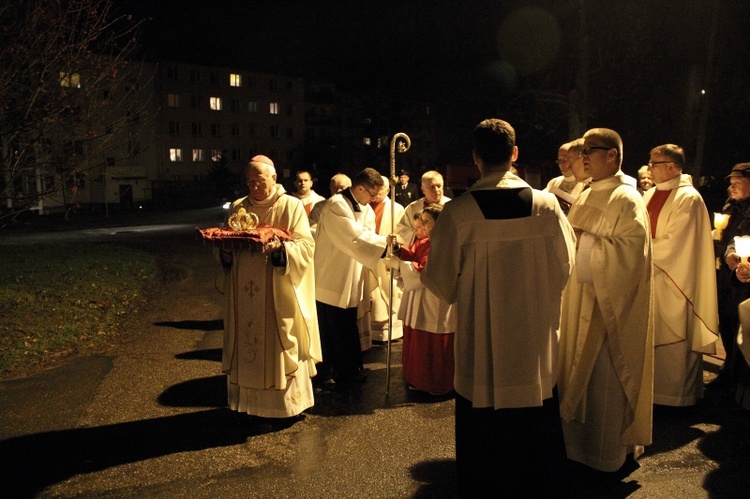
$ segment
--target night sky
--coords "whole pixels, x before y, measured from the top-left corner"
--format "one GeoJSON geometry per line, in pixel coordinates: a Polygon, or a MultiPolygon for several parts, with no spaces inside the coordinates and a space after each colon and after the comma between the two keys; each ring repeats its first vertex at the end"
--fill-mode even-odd
{"type": "Polygon", "coordinates": [[[156,59],[201,63],[333,80],[343,91],[374,92],[392,100],[425,99],[435,102],[442,122],[443,161],[448,162],[467,160],[469,130],[484,117],[503,117],[516,126],[521,157],[533,162],[555,157],[558,145],[569,140],[566,100],[576,80],[582,38],[588,42],[588,127],[603,126],[620,131],[625,143],[625,171],[632,174],[647,161],[649,148],[669,141],[685,146],[691,164],[697,150],[701,109],[708,104],[703,172],[723,176],[735,162],[750,161],[750,29],[750,3],[746,0],[681,0],[667,3],[650,0],[550,0],[530,1],[468,0],[339,2],[325,1],[226,1],[128,0],[126,7],[138,17],[151,17],[141,37],[146,55],[156,59]],[[710,100],[699,93],[706,88],[710,100]]]}

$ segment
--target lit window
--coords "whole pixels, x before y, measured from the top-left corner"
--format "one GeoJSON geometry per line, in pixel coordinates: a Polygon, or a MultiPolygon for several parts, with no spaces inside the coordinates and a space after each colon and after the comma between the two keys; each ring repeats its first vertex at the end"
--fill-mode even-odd
{"type": "Polygon", "coordinates": [[[204,161],[205,159],[204,150],[202,149],[193,149],[192,152],[192,160],[195,162],[204,161]]]}
{"type": "Polygon", "coordinates": [[[258,102],[256,101],[248,101],[247,106],[247,108],[248,112],[257,113],[258,111],[258,102]]]}
{"type": "Polygon", "coordinates": [[[371,138],[367,137],[364,137],[363,140],[363,144],[369,146],[371,145],[371,138]]]}
{"type": "Polygon", "coordinates": [[[60,87],[77,88],[81,88],[80,80],[80,76],[78,73],[74,73],[60,72],[60,87]]]}
{"type": "Polygon", "coordinates": [[[216,162],[220,162],[222,158],[222,151],[219,149],[212,149],[211,153],[211,157],[212,161],[216,162]]]}
{"type": "Polygon", "coordinates": [[[168,107],[175,108],[179,107],[179,98],[178,94],[169,93],[171,94],[167,94],[167,103],[168,107]]]}
{"type": "Polygon", "coordinates": [[[270,114],[276,115],[279,114],[279,104],[276,102],[271,102],[269,105],[269,110],[270,114]]]}
{"type": "Polygon", "coordinates": [[[182,160],[182,153],[181,149],[177,148],[170,148],[169,153],[171,162],[181,162],[182,160]]]}
{"type": "Polygon", "coordinates": [[[235,87],[240,87],[241,85],[241,75],[237,74],[230,74],[230,86],[235,87]]]}
{"type": "Polygon", "coordinates": [[[218,111],[222,109],[222,101],[220,97],[210,97],[210,109],[218,111]]]}

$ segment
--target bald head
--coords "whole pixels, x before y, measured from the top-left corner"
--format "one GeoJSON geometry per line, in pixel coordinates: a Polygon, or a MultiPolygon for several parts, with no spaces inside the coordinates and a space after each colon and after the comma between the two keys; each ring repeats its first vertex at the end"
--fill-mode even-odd
{"type": "Polygon", "coordinates": [[[330,185],[331,195],[336,194],[352,186],[351,180],[346,174],[338,173],[331,178],[330,185]]]}

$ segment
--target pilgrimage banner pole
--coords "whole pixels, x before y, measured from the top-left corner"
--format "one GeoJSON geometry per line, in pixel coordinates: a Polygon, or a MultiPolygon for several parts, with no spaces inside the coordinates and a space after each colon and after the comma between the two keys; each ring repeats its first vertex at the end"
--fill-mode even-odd
{"type": "MultiPolygon", "coordinates": [[[[396,150],[400,153],[404,153],[410,148],[411,144],[410,138],[404,133],[399,132],[392,137],[390,145],[390,180],[391,216],[391,221],[390,234],[395,234],[395,186],[397,181],[395,163],[396,150]]],[[[386,397],[389,397],[390,387],[391,351],[391,345],[393,330],[393,304],[395,269],[390,265],[390,272],[388,314],[388,331],[387,350],[386,373],[386,397]]],[[[389,259],[393,256],[393,245],[390,244],[387,252],[389,259]]]]}

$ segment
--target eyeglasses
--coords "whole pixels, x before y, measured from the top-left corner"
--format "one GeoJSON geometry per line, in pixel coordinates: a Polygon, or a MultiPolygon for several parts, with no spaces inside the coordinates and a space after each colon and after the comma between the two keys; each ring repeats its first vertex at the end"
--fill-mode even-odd
{"type": "Polygon", "coordinates": [[[572,162],[568,159],[559,159],[555,161],[557,165],[561,165],[570,163],[572,162]]]}
{"type": "Polygon", "coordinates": [[[586,156],[590,155],[593,150],[608,150],[613,149],[613,147],[595,146],[586,146],[579,152],[579,156],[588,155],[586,156]]]}
{"type": "Polygon", "coordinates": [[[673,163],[673,161],[659,161],[657,162],[651,162],[647,163],[647,166],[649,166],[649,168],[653,168],[658,165],[663,164],[673,163]]]}
{"type": "Polygon", "coordinates": [[[371,197],[371,198],[375,198],[378,196],[379,192],[379,190],[377,190],[373,195],[373,192],[363,185],[362,187],[366,190],[371,197]]]}

